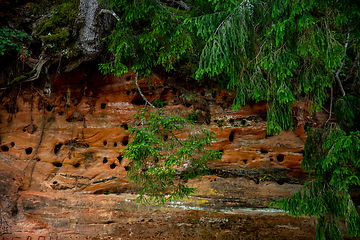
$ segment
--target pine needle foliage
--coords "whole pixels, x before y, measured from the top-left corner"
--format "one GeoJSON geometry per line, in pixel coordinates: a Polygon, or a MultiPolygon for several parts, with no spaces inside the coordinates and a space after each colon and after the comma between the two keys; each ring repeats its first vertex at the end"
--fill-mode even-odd
{"type": "Polygon", "coordinates": [[[149,75],[154,68],[161,66],[168,72],[178,66],[180,60],[185,60],[191,62],[194,57],[193,41],[190,35],[186,32],[182,26],[182,20],[188,11],[172,8],[158,0],[112,0],[109,7],[117,13],[120,18],[112,32],[106,39],[109,51],[113,53],[113,57],[109,62],[100,64],[100,70],[105,73],[110,73],[116,75],[121,75],[128,72],[129,68],[137,71],[141,75],[149,75]]]}
{"type": "Polygon", "coordinates": [[[345,220],[349,237],[360,236],[360,219],[349,193],[350,188],[356,186],[360,186],[360,132],[358,131],[347,134],[336,125],[329,126],[331,127],[317,129],[307,138],[305,146],[305,155],[301,165],[303,169],[307,170],[314,180],[307,182],[303,188],[292,196],[272,203],[271,206],[277,206],[296,216],[306,215],[311,216],[316,215],[318,218],[318,223],[316,227],[316,239],[342,239],[343,234],[340,229],[339,224],[339,220],[345,220]]]}
{"type": "MultiPolygon", "coordinates": [[[[319,110],[327,100],[326,90],[333,85],[335,73],[342,64],[345,51],[344,46],[346,41],[354,45],[346,50],[355,56],[360,43],[360,2],[347,0],[342,1],[288,0],[278,0],[274,1],[254,0],[227,1],[209,0],[210,4],[214,5],[214,12],[194,18],[189,18],[184,22],[200,37],[206,42],[205,46],[202,51],[196,76],[199,80],[205,76],[213,77],[221,75],[227,79],[229,89],[235,89],[237,94],[233,106],[237,110],[249,100],[259,101],[264,100],[268,101],[268,133],[273,134],[292,127],[292,105],[302,96],[312,102],[312,110],[319,110]]],[[[350,66],[357,61],[354,57],[347,62],[350,66]]]]}
{"type": "Polygon", "coordinates": [[[178,138],[177,134],[184,132],[184,128],[190,124],[186,120],[178,116],[170,116],[161,110],[153,112],[144,110],[134,116],[138,121],[139,127],[130,127],[129,130],[131,138],[130,142],[123,151],[125,157],[131,160],[129,167],[128,175],[130,179],[142,187],[137,201],[143,203],[149,204],[151,203],[160,205],[166,202],[182,199],[189,196],[193,193],[195,189],[187,187],[183,180],[191,179],[206,173],[208,169],[206,163],[221,159],[221,152],[206,148],[215,140],[213,132],[203,129],[199,132],[192,133],[188,133],[186,138],[178,138]]]}

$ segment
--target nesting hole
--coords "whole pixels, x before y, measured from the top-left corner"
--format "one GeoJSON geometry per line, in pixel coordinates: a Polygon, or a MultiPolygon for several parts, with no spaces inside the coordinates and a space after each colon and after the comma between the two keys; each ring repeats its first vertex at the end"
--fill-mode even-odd
{"type": "Polygon", "coordinates": [[[110,166],[111,169],[115,169],[116,165],[115,163],[112,163],[110,166]]]}
{"type": "Polygon", "coordinates": [[[48,105],[45,107],[48,112],[49,110],[49,112],[53,110],[53,106],[52,105],[48,105]]]}
{"type": "Polygon", "coordinates": [[[245,164],[248,164],[248,160],[243,160],[244,165],[245,164]]]}
{"type": "Polygon", "coordinates": [[[130,91],[126,91],[126,95],[128,95],[129,96],[131,92],[130,91]]]}
{"type": "Polygon", "coordinates": [[[241,124],[244,125],[246,125],[247,122],[244,118],[242,121],[241,119],[241,124]]]}
{"type": "Polygon", "coordinates": [[[41,160],[40,158],[35,158],[34,160],[38,162],[42,161],[41,160]]]}
{"type": "Polygon", "coordinates": [[[136,93],[136,89],[133,89],[131,90],[134,95],[136,93]]]}
{"type": "Polygon", "coordinates": [[[15,146],[15,143],[13,142],[12,141],[10,145],[13,147],[15,146]]]}
{"type": "Polygon", "coordinates": [[[231,124],[234,123],[235,120],[234,119],[230,119],[229,121],[231,124]]]}
{"type": "Polygon", "coordinates": [[[278,162],[283,162],[284,160],[284,155],[278,155],[276,158],[278,162]]]}
{"type": "Polygon", "coordinates": [[[122,146],[127,146],[129,142],[129,140],[128,136],[125,136],[122,140],[122,146]]]}
{"type": "Polygon", "coordinates": [[[200,94],[201,96],[205,96],[205,92],[201,92],[200,94]]]}
{"type": "Polygon", "coordinates": [[[103,141],[103,145],[106,146],[107,145],[107,141],[105,141],[107,140],[103,141]]]}
{"type": "Polygon", "coordinates": [[[5,145],[2,145],[1,148],[1,150],[5,152],[9,151],[9,147],[5,145]]]}
{"type": "Polygon", "coordinates": [[[273,158],[270,158],[270,162],[274,161],[273,160],[273,158]]]}
{"type": "Polygon", "coordinates": [[[129,171],[130,170],[130,166],[126,166],[124,167],[125,171],[129,171]]]}
{"type": "Polygon", "coordinates": [[[52,163],[55,167],[62,167],[63,164],[59,162],[56,162],[52,163]]]}
{"type": "Polygon", "coordinates": [[[285,182],[283,180],[280,180],[276,181],[279,185],[283,185],[285,182]]]}
{"type": "Polygon", "coordinates": [[[188,108],[192,106],[192,104],[188,103],[184,103],[184,106],[188,108]]]}
{"type": "Polygon", "coordinates": [[[103,159],[103,163],[105,164],[109,161],[108,160],[105,156],[103,159]]]}
{"type": "Polygon", "coordinates": [[[124,124],[119,125],[126,130],[128,130],[128,126],[125,122],[124,124]]]}
{"type": "Polygon", "coordinates": [[[76,169],[77,168],[80,166],[80,163],[77,163],[73,165],[76,169]]]}
{"type": "Polygon", "coordinates": [[[64,144],[60,143],[56,145],[55,144],[54,153],[56,156],[58,154],[60,150],[63,145],[64,144]]]}
{"type": "Polygon", "coordinates": [[[129,76],[125,78],[127,79],[125,80],[130,81],[131,79],[131,77],[129,76]]]}
{"type": "Polygon", "coordinates": [[[32,147],[28,147],[30,148],[26,148],[25,151],[27,155],[30,155],[32,153],[33,149],[32,147]]]}
{"type": "Polygon", "coordinates": [[[54,181],[53,184],[55,185],[59,182],[56,181],[54,181]]]}
{"type": "Polygon", "coordinates": [[[229,141],[232,142],[234,141],[235,131],[232,131],[229,136],[229,141]]]}
{"type": "Polygon", "coordinates": [[[261,149],[261,154],[267,154],[269,152],[267,150],[261,149]]]}
{"type": "Polygon", "coordinates": [[[101,109],[105,109],[106,107],[106,103],[101,103],[101,109]]]}
{"type": "Polygon", "coordinates": [[[131,102],[131,104],[136,105],[145,105],[145,103],[146,103],[144,99],[140,96],[141,97],[135,97],[131,102]]]}

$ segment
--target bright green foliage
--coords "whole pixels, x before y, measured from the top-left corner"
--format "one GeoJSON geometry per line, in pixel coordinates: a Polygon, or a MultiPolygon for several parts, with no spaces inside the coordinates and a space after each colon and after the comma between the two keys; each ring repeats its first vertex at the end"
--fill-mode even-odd
{"type": "Polygon", "coordinates": [[[164,106],[164,104],[165,106],[167,102],[161,99],[155,99],[152,104],[156,107],[159,107],[160,108],[164,106]]]}
{"type": "Polygon", "coordinates": [[[155,67],[162,66],[168,71],[174,69],[180,60],[189,62],[193,61],[194,56],[193,41],[190,35],[183,29],[181,20],[187,12],[179,9],[174,9],[159,1],[146,0],[142,1],[136,0],[112,0],[109,7],[119,14],[120,19],[112,33],[107,39],[109,46],[109,50],[114,54],[114,58],[111,62],[100,64],[100,69],[105,73],[111,73],[116,75],[120,75],[129,71],[129,66],[143,75],[149,75],[155,67]]]}
{"type": "Polygon", "coordinates": [[[332,85],[335,73],[342,61],[346,39],[350,36],[348,43],[352,44],[347,50],[347,54],[353,56],[345,62],[351,66],[356,63],[355,56],[358,52],[360,41],[360,16],[359,1],[331,1],[299,0],[291,1],[287,0],[265,1],[261,0],[227,1],[209,0],[209,4],[215,5],[215,9],[213,13],[187,19],[186,22],[206,43],[201,55],[199,66],[196,76],[200,79],[205,75],[212,77],[218,75],[227,76],[229,89],[235,89],[237,93],[233,107],[237,109],[245,104],[250,99],[257,101],[264,100],[268,101],[268,133],[276,133],[282,130],[292,127],[292,104],[296,102],[300,95],[313,102],[313,110],[318,110],[327,100],[325,90],[332,85]]]}
{"type": "Polygon", "coordinates": [[[176,134],[184,132],[184,127],[188,124],[186,120],[177,116],[168,116],[165,112],[161,111],[152,112],[143,110],[145,111],[135,115],[141,125],[137,128],[129,128],[131,140],[124,150],[124,156],[130,159],[128,175],[130,179],[142,187],[140,194],[137,200],[142,203],[149,203],[162,204],[168,201],[181,199],[188,196],[194,192],[194,188],[186,187],[180,178],[185,179],[190,179],[206,173],[207,167],[206,163],[220,159],[221,152],[205,148],[205,146],[209,146],[211,142],[215,140],[214,133],[206,130],[200,132],[190,133],[184,138],[178,139],[176,134]]]}
{"type": "MultiPolygon", "coordinates": [[[[0,54],[3,55],[8,48],[10,48],[18,52],[23,52],[23,47],[22,43],[30,44],[32,38],[27,34],[17,30],[13,30],[6,26],[4,26],[0,28],[0,54]]],[[[25,52],[26,53],[28,54],[29,53],[25,52]]]]}
{"type": "Polygon", "coordinates": [[[349,236],[360,236],[360,220],[349,194],[349,189],[354,186],[360,186],[360,131],[353,132],[348,135],[336,126],[332,126],[324,129],[317,129],[307,138],[305,148],[305,155],[301,167],[309,172],[309,175],[314,175],[314,180],[309,182],[298,192],[292,196],[278,201],[271,204],[281,208],[287,211],[291,214],[298,216],[305,214],[310,216],[314,215],[318,215],[318,224],[316,229],[317,235],[317,239],[342,239],[342,234],[339,228],[338,219],[345,219],[349,236]]]}

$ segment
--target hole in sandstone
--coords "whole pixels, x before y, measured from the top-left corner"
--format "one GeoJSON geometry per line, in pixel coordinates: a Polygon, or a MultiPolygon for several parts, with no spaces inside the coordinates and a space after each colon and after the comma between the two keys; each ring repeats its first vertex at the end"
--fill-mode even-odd
{"type": "Polygon", "coordinates": [[[26,128],[23,128],[23,132],[26,132],[27,131],[26,128]]]}
{"type": "Polygon", "coordinates": [[[246,164],[248,163],[248,160],[243,160],[243,163],[246,164]]]}
{"type": "Polygon", "coordinates": [[[184,106],[188,108],[192,106],[192,104],[188,103],[184,103],[184,106]]]}
{"type": "Polygon", "coordinates": [[[125,136],[122,141],[122,145],[125,146],[129,145],[128,144],[128,139],[129,141],[128,136],[125,136]]]}
{"type": "Polygon", "coordinates": [[[130,95],[130,91],[126,91],[126,95],[130,95]]]}
{"type": "Polygon", "coordinates": [[[9,151],[9,147],[5,145],[2,145],[1,148],[1,150],[5,152],[9,151]]]}
{"type": "Polygon", "coordinates": [[[270,158],[271,163],[273,160],[273,158],[270,158]]]}
{"type": "Polygon", "coordinates": [[[13,142],[11,142],[11,146],[14,147],[15,145],[15,143],[13,142]]]}
{"type": "Polygon", "coordinates": [[[269,152],[267,150],[261,149],[261,154],[267,154],[269,152]]]}
{"type": "Polygon", "coordinates": [[[28,147],[30,148],[26,148],[25,151],[27,155],[30,155],[32,153],[33,149],[32,147],[28,147]]]}
{"type": "Polygon", "coordinates": [[[61,116],[65,113],[62,111],[58,112],[59,115],[61,116]]]}
{"type": "Polygon", "coordinates": [[[201,92],[200,94],[201,96],[205,96],[205,92],[201,92]]]}
{"type": "Polygon", "coordinates": [[[235,120],[234,119],[230,119],[229,121],[230,123],[234,123],[235,120]]]}
{"type": "Polygon", "coordinates": [[[103,162],[104,164],[108,162],[108,160],[105,156],[103,159],[103,162]]]}
{"type": "Polygon", "coordinates": [[[117,147],[117,142],[114,142],[113,146],[114,144],[114,147],[117,147]]]}
{"type": "Polygon", "coordinates": [[[124,124],[119,125],[126,130],[128,130],[128,126],[125,122],[124,124]]]}
{"type": "Polygon", "coordinates": [[[54,185],[58,183],[59,182],[55,181],[53,183],[54,185]]]}
{"type": "Polygon", "coordinates": [[[132,78],[129,76],[125,78],[127,79],[126,80],[128,81],[132,78]]]}
{"type": "Polygon", "coordinates": [[[283,162],[284,160],[284,155],[278,155],[276,158],[278,162],[283,162]]]}
{"type": "Polygon", "coordinates": [[[255,178],[254,181],[257,185],[258,184],[260,183],[259,179],[255,178]]]}
{"type": "Polygon", "coordinates": [[[131,102],[131,104],[136,105],[145,105],[145,100],[140,97],[135,97],[131,102]]]}
{"type": "Polygon", "coordinates": [[[115,162],[114,164],[113,162],[110,166],[111,169],[114,169],[116,166],[115,162]]]}
{"type": "Polygon", "coordinates": [[[235,133],[235,131],[232,131],[229,136],[229,141],[232,142],[233,142],[235,133]]]}
{"type": "Polygon", "coordinates": [[[107,145],[107,141],[105,141],[107,140],[103,141],[103,145],[106,146],[107,145]]]}
{"type": "Polygon", "coordinates": [[[244,125],[245,125],[247,121],[244,119],[242,121],[241,119],[241,124],[244,125]]]}
{"type": "Polygon", "coordinates": [[[59,162],[56,162],[52,163],[55,167],[62,167],[63,164],[59,162]]]}
{"type": "Polygon", "coordinates": [[[105,109],[106,107],[106,103],[101,103],[101,109],[105,109]]]}
{"type": "Polygon", "coordinates": [[[117,158],[120,164],[122,164],[123,156],[121,155],[120,154],[117,158]]]}
{"type": "Polygon", "coordinates": [[[54,154],[58,154],[60,150],[63,145],[64,144],[60,143],[56,145],[55,144],[54,153],[54,154]]]}
{"type": "Polygon", "coordinates": [[[45,107],[48,112],[49,110],[49,112],[53,110],[53,106],[52,105],[48,105],[45,107]]]}
{"type": "Polygon", "coordinates": [[[135,94],[136,93],[136,89],[132,89],[132,93],[135,94]]]}
{"type": "Polygon", "coordinates": [[[38,162],[41,161],[41,160],[42,159],[38,158],[33,159],[38,162]]]}
{"type": "Polygon", "coordinates": [[[77,168],[80,166],[80,163],[77,163],[73,165],[76,169],[77,168]]]}
{"type": "Polygon", "coordinates": [[[279,185],[283,185],[285,182],[283,180],[280,180],[276,181],[279,185]]]}
{"type": "Polygon", "coordinates": [[[124,169],[125,167],[125,171],[129,171],[130,170],[130,166],[125,166],[124,169]]]}

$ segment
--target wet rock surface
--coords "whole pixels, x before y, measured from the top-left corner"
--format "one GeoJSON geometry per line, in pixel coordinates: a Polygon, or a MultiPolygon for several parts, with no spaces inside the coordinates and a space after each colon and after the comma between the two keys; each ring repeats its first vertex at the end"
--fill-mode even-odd
{"type": "Polygon", "coordinates": [[[187,185],[198,188],[190,199],[160,207],[139,205],[133,202],[139,189],[136,185],[129,181],[126,174],[129,160],[123,157],[121,151],[129,142],[128,126],[132,126],[135,122],[132,116],[143,106],[144,102],[133,84],[135,74],[129,73],[122,77],[104,76],[96,71],[94,67],[85,66],[70,73],[53,76],[51,97],[45,96],[35,87],[23,87],[19,94],[14,94],[0,107],[1,157],[0,182],[2,207],[2,234],[14,234],[24,239],[31,235],[33,239],[69,239],[74,237],[100,239],[144,239],[148,238],[161,239],[291,239],[314,239],[314,219],[290,218],[282,213],[260,214],[241,212],[241,208],[265,208],[272,201],[289,196],[296,192],[309,175],[300,169],[304,149],[305,132],[304,125],[322,122],[327,116],[319,113],[310,118],[306,104],[301,102],[295,106],[294,131],[284,131],[278,136],[266,136],[266,102],[261,102],[247,105],[237,111],[233,111],[230,106],[234,95],[224,90],[208,88],[178,79],[164,82],[165,76],[153,74],[151,86],[144,80],[140,81],[140,87],[150,102],[160,99],[164,102],[163,110],[186,117],[196,111],[197,123],[187,129],[193,132],[202,127],[215,131],[217,139],[211,147],[224,152],[221,161],[209,164],[211,175],[188,181],[187,185]],[[227,222],[218,221],[213,219],[227,219],[227,222]],[[213,210],[231,212],[227,213],[213,212],[213,210]],[[16,105],[16,111],[8,110],[16,105]]]}

